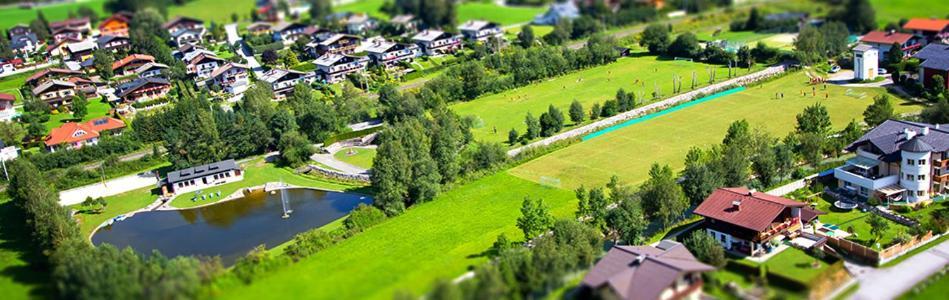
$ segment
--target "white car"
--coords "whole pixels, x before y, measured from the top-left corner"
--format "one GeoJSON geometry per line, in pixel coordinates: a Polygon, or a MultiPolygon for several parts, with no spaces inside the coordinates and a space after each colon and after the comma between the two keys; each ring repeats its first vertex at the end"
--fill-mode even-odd
{"type": "Polygon", "coordinates": [[[838,65],[834,65],[830,68],[829,72],[832,73],[836,73],[840,71],[841,69],[842,68],[838,65]]]}
{"type": "Polygon", "coordinates": [[[884,68],[879,68],[878,71],[878,75],[884,75],[888,74],[888,71],[884,68]]]}

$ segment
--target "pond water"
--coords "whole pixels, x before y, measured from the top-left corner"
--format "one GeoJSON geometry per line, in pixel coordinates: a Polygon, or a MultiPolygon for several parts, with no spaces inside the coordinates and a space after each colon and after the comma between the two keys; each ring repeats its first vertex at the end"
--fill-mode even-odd
{"type": "Polygon", "coordinates": [[[110,243],[120,248],[130,247],[141,254],[148,254],[156,250],[169,257],[187,255],[220,256],[224,265],[229,265],[255,247],[262,244],[273,247],[292,239],[296,234],[328,224],[346,215],[361,203],[371,204],[372,199],[364,195],[308,189],[287,189],[286,193],[291,213],[289,218],[283,218],[283,208],[280,191],[273,194],[256,192],[241,198],[204,207],[172,211],[157,211],[137,213],[131,217],[100,229],[91,237],[94,244],[110,243]]]}

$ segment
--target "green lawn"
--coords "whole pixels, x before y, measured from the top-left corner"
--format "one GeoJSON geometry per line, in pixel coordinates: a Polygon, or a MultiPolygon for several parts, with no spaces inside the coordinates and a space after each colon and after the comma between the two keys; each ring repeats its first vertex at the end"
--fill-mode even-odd
{"type": "Polygon", "coordinates": [[[5,93],[15,95],[17,100],[16,103],[19,104],[22,102],[22,96],[19,91],[20,87],[24,84],[26,79],[34,73],[32,72],[26,72],[18,74],[1,78],[0,79],[0,93],[5,93]]]}
{"type": "Polygon", "coordinates": [[[37,254],[31,240],[29,227],[23,221],[24,217],[18,208],[14,204],[6,193],[1,193],[0,198],[0,292],[4,299],[12,300],[42,298],[51,298],[51,286],[49,286],[48,270],[44,269],[41,264],[46,258],[37,254]]]}
{"type": "Polygon", "coordinates": [[[881,28],[888,22],[897,22],[902,18],[910,19],[911,18],[946,18],[949,13],[949,1],[917,0],[869,0],[875,9],[877,22],[881,28]]]}
{"type": "Polygon", "coordinates": [[[361,168],[368,169],[372,168],[373,159],[376,154],[376,149],[372,148],[344,148],[335,154],[334,157],[339,160],[361,168]],[[350,153],[351,150],[354,153],[350,153]]]}
{"type": "Polygon", "coordinates": [[[360,12],[369,14],[369,15],[377,18],[388,19],[389,16],[383,12],[379,11],[385,0],[357,0],[346,4],[335,6],[334,5],[333,10],[339,12],[343,11],[356,12],[360,12]]]}
{"type": "MultiPolygon", "coordinates": [[[[615,97],[617,90],[621,88],[637,94],[638,102],[652,102],[652,94],[656,89],[654,85],[658,86],[663,99],[672,95],[672,76],[677,75],[684,79],[682,91],[688,91],[691,80],[692,72],[696,72],[697,86],[707,85],[708,79],[708,68],[715,68],[717,73],[716,77],[719,81],[727,79],[727,67],[715,66],[684,61],[660,60],[653,56],[621,58],[613,63],[570,73],[565,75],[501,93],[484,96],[471,101],[453,104],[451,108],[461,116],[472,115],[481,120],[472,131],[476,139],[494,142],[505,142],[512,127],[522,134],[526,131],[524,119],[528,111],[537,117],[548,109],[548,105],[554,105],[566,114],[572,101],[577,99],[587,112],[594,103],[602,103],[615,97]]],[[[747,70],[741,69],[738,73],[746,75],[747,70]]]]}
{"type": "MultiPolygon", "coordinates": [[[[553,31],[553,26],[539,25],[530,25],[533,31],[535,38],[539,39],[553,31]]],[[[522,30],[522,26],[515,26],[505,30],[505,37],[511,41],[515,40],[517,36],[520,32],[522,30]]]]}
{"type": "Polygon", "coordinates": [[[898,298],[902,300],[914,300],[945,299],[948,294],[949,296],[949,275],[948,277],[945,270],[941,273],[938,273],[925,282],[920,284],[898,298]]]}
{"type": "Polygon", "coordinates": [[[496,22],[504,26],[522,23],[527,23],[533,20],[536,15],[544,13],[547,9],[545,6],[534,7],[528,6],[499,6],[493,3],[475,2],[466,2],[458,6],[458,14],[457,16],[459,24],[469,20],[486,20],[496,22]]]}
{"type": "MultiPolygon", "coordinates": [[[[604,184],[612,175],[618,175],[621,180],[634,184],[645,181],[650,164],[656,163],[667,164],[676,169],[682,169],[685,156],[690,147],[706,147],[720,143],[730,123],[743,118],[781,138],[794,129],[796,116],[807,106],[820,101],[828,109],[834,128],[843,128],[852,119],[862,119],[862,112],[872,101],[872,95],[886,92],[882,89],[854,89],[855,95],[866,94],[861,98],[846,95],[848,88],[827,85],[828,100],[823,97],[799,96],[802,89],[810,91],[805,74],[794,73],[739,93],[690,107],[615,131],[546,155],[517,167],[510,172],[515,175],[536,182],[543,176],[559,178],[566,189],[572,189],[582,184],[593,186],[604,184]],[[778,100],[773,99],[776,91],[785,93],[785,98],[778,100]]],[[[890,96],[898,113],[921,110],[919,106],[902,104],[900,99],[890,96]]],[[[825,93],[818,87],[819,95],[825,93]]]]}
{"type": "Polygon", "coordinates": [[[13,4],[7,7],[0,8],[0,28],[6,29],[20,23],[27,24],[37,17],[37,11],[42,11],[48,21],[59,21],[67,18],[69,13],[77,11],[79,7],[84,6],[91,8],[100,13],[104,17],[103,8],[103,4],[107,1],[103,0],[78,0],[74,2],[66,2],[58,4],[46,5],[39,8],[27,9],[22,9],[13,4]]]}
{"type": "Polygon", "coordinates": [[[76,120],[71,113],[61,113],[51,114],[49,120],[44,124],[48,131],[60,126],[68,122],[73,122],[80,121],[84,122],[89,120],[107,115],[109,110],[113,107],[106,101],[100,99],[102,98],[96,98],[94,99],[89,99],[87,107],[87,115],[81,120],[76,120]]]}
{"type": "MultiPolygon", "coordinates": [[[[870,233],[871,227],[866,221],[870,214],[862,212],[858,210],[842,211],[833,207],[833,203],[826,199],[822,198],[818,202],[817,209],[828,213],[817,218],[823,223],[833,224],[839,226],[841,230],[848,230],[849,227],[853,227],[854,235],[846,238],[864,244],[868,244],[872,237],[870,233]]],[[[879,243],[886,246],[896,235],[901,230],[905,232],[910,229],[894,222],[888,221],[890,225],[888,230],[884,234],[879,243]]]]}
{"type": "Polygon", "coordinates": [[[396,292],[405,291],[418,295],[429,290],[436,278],[453,278],[486,261],[482,254],[491,246],[497,235],[504,233],[510,238],[520,240],[522,235],[515,225],[524,196],[541,197],[557,217],[571,216],[575,208],[575,197],[571,191],[546,188],[502,172],[459,186],[430,202],[417,205],[400,215],[292,265],[278,270],[272,274],[262,276],[250,286],[220,287],[221,299],[254,299],[306,294],[309,299],[391,299],[396,292]]]}
{"type": "Polygon", "coordinates": [[[239,16],[239,20],[247,18],[251,10],[255,8],[255,1],[245,0],[192,0],[181,6],[169,6],[168,13],[169,18],[180,15],[188,16],[198,18],[209,23],[213,21],[219,24],[232,23],[231,15],[235,13],[239,16]]]}
{"type": "Polygon", "coordinates": [[[822,260],[818,260],[801,250],[796,248],[790,247],[766,261],[765,264],[769,272],[782,275],[789,278],[795,279],[805,284],[814,280],[830,266],[822,260]],[[816,269],[813,264],[817,260],[818,266],[816,269]]]}

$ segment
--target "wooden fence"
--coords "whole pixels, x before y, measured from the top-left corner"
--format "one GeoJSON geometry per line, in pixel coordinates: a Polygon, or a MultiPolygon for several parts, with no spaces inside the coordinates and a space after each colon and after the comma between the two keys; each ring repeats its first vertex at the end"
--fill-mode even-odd
{"type": "Polygon", "coordinates": [[[879,251],[870,248],[862,245],[842,238],[832,237],[828,237],[827,243],[838,250],[843,252],[850,256],[858,258],[875,265],[879,265],[884,261],[895,257],[923,242],[928,241],[933,237],[932,231],[929,231],[920,236],[914,236],[911,240],[888,247],[879,251]]]}

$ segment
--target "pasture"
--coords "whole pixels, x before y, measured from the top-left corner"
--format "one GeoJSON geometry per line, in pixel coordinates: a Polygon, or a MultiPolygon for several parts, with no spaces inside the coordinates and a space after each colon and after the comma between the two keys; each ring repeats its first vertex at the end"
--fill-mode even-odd
{"type": "MultiPolygon", "coordinates": [[[[795,116],[807,106],[819,102],[828,108],[834,129],[842,129],[851,119],[862,120],[862,113],[872,101],[873,96],[886,92],[878,88],[857,89],[828,85],[826,91],[820,87],[816,87],[818,97],[811,96],[811,88],[804,73],[795,73],[758,86],[753,86],[742,92],[693,106],[643,122],[629,126],[549,154],[514,168],[510,172],[519,177],[537,182],[542,177],[560,178],[565,188],[571,189],[581,185],[592,186],[605,184],[612,175],[618,175],[621,180],[634,184],[646,181],[650,165],[654,163],[667,164],[677,170],[683,167],[685,155],[691,147],[706,147],[720,143],[730,123],[740,119],[746,119],[753,125],[781,138],[795,129],[795,116]],[[775,93],[785,93],[784,99],[775,99],[775,93]],[[848,95],[848,90],[851,95],[862,95],[862,99],[848,95]],[[808,92],[807,96],[800,96],[802,90],[808,92]]],[[[890,96],[898,113],[918,111],[921,107],[904,103],[900,99],[890,96]]]]}
{"type": "MultiPolygon", "coordinates": [[[[566,114],[572,101],[578,100],[587,112],[594,103],[602,103],[615,97],[617,90],[621,88],[637,94],[637,102],[641,104],[655,101],[651,94],[658,88],[663,99],[672,96],[672,79],[675,74],[683,79],[682,91],[689,91],[692,73],[696,75],[697,87],[707,85],[709,76],[708,69],[715,69],[717,81],[727,79],[728,67],[682,61],[664,60],[651,56],[623,57],[611,64],[585,69],[512,90],[480,97],[471,101],[452,104],[451,108],[461,116],[473,116],[479,120],[476,128],[472,129],[475,138],[482,141],[497,142],[507,141],[508,132],[512,127],[522,134],[526,131],[525,118],[528,111],[537,117],[547,110],[549,105],[554,105],[566,114]]],[[[734,69],[741,75],[748,73],[747,69],[734,69]]]]}
{"type": "Polygon", "coordinates": [[[80,6],[85,6],[91,8],[98,12],[101,16],[105,16],[103,5],[106,1],[104,0],[78,0],[74,2],[69,2],[46,5],[34,8],[25,9],[14,5],[7,6],[0,9],[0,28],[6,29],[17,24],[27,24],[36,18],[38,12],[41,10],[48,21],[57,21],[67,19],[70,12],[76,12],[80,6]]]}
{"type": "Polygon", "coordinates": [[[947,18],[949,13],[949,1],[915,0],[870,0],[873,7],[876,12],[876,21],[881,28],[890,22],[898,23],[900,19],[921,18],[947,18]]]}
{"type": "MultiPolygon", "coordinates": [[[[497,22],[503,26],[529,22],[537,15],[546,11],[546,7],[514,6],[500,6],[494,3],[472,2],[465,2],[457,6],[457,23],[460,24],[469,20],[485,20],[497,22]]],[[[381,0],[359,0],[334,7],[334,11],[364,12],[376,18],[388,19],[388,15],[380,10],[385,1],[381,0]]]]}
{"type": "Polygon", "coordinates": [[[202,20],[207,23],[214,22],[221,24],[232,23],[232,14],[237,14],[240,19],[245,19],[255,7],[255,1],[239,0],[193,0],[179,6],[170,6],[168,9],[168,18],[179,15],[194,17],[202,20]]]}

